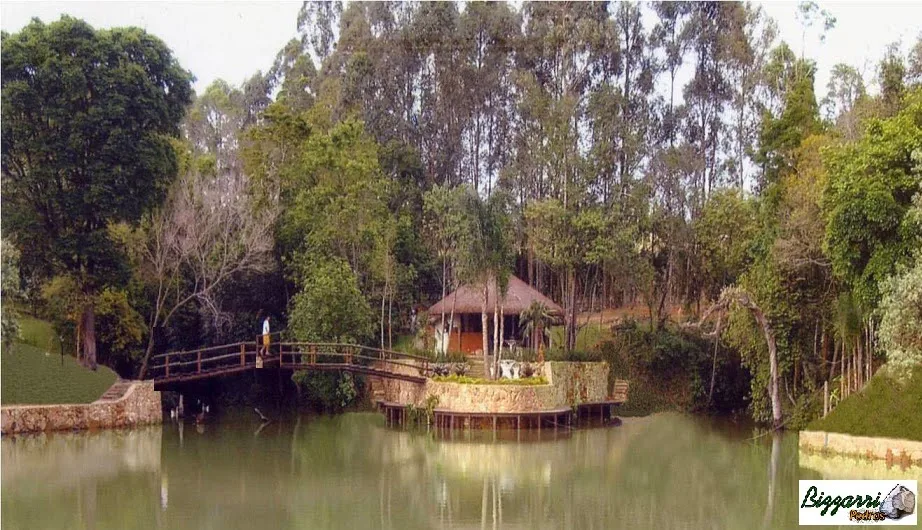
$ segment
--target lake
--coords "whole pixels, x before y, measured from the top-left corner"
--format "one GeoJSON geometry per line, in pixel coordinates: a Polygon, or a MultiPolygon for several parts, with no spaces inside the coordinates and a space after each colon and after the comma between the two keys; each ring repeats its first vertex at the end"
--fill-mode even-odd
{"type": "Polygon", "coordinates": [[[352,413],[331,417],[303,416],[261,426],[251,415],[224,416],[203,426],[175,424],[132,430],[26,436],[2,440],[2,528],[170,529],[431,528],[726,528],[731,529],[796,528],[798,478],[920,478],[920,469],[886,469],[885,464],[809,456],[809,467],[802,467],[795,434],[761,436],[750,427],[677,414],[625,419],[621,426],[536,433],[458,433],[446,438],[423,431],[410,432],[386,427],[382,417],[374,413],[352,413]]]}

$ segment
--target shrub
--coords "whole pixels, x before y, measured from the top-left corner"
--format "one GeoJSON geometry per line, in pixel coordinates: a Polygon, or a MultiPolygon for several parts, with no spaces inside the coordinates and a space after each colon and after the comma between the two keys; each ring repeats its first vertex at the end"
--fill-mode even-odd
{"type": "Polygon", "coordinates": [[[534,375],[535,371],[534,367],[529,363],[523,363],[521,370],[522,374],[525,378],[530,378],[534,375]]]}

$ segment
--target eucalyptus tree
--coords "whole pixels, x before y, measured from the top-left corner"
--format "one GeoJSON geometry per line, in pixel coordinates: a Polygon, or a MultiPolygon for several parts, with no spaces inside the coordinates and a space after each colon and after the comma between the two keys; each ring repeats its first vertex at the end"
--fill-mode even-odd
{"type": "Polygon", "coordinates": [[[162,200],[178,168],[171,140],[179,134],[178,126],[191,97],[192,75],[183,69],[163,41],[136,27],[96,30],[84,22],[66,16],[48,25],[35,19],[17,34],[2,34],[2,172],[4,196],[3,223],[23,252],[23,265],[47,275],[70,274],[77,278],[86,301],[80,320],[84,350],[89,367],[96,368],[95,294],[124,276],[124,262],[107,234],[110,222],[136,223],[145,212],[162,200]]]}

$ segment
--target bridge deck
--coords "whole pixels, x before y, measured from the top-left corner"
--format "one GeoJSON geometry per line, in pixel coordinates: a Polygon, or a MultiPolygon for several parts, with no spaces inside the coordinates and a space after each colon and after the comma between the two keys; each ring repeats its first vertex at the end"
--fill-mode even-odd
{"type": "Polygon", "coordinates": [[[225,376],[253,370],[272,368],[290,370],[344,371],[415,382],[424,382],[430,373],[428,359],[399,352],[348,344],[284,342],[269,343],[268,349],[259,342],[240,342],[236,343],[185,351],[172,352],[154,356],[149,372],[158,388],[182,383],[225,376]]]}

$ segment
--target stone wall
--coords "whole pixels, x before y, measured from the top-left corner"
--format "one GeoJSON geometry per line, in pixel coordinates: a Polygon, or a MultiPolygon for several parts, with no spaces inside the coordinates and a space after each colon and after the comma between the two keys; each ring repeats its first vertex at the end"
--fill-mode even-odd
{"type": "Polygon", "coordinates": [[[799,435],[799,449],[818,451],[829,451],[844,455],[866,457],[869,453],[873,458],[884,459],[891,459],[899,461],[902,454],[914,464],[922,466],[922,442],[909,440],[880,437],[853,436],[847,434],[819,431],[801,431],[799,435]]]}
{"type": "Polygon", "coordinates": [[[160,392],[154,390],[153,381],[137,381],[132,383],[121,398],[110,401],[98,401],[87,404],[34,405],[21,405],[3,406],[1,411],[3,435],[33,432],[67,430],[102,429],[162,423],[162,413],[160,392]]]}
{"type": "Polygon", "coordinates": [[[564,409],[583,403],[604,401],[608,399],[608,363],[591,363],[546,362],[539,370],[549,382],[545,385],[465,384],[429,381],[421,383],[382,379],[374,382],[376,395],[389,402],[424,407],[428,398],[432,396],[438,399],[437,408],[463,412],[525,412],[564,409]]]}

